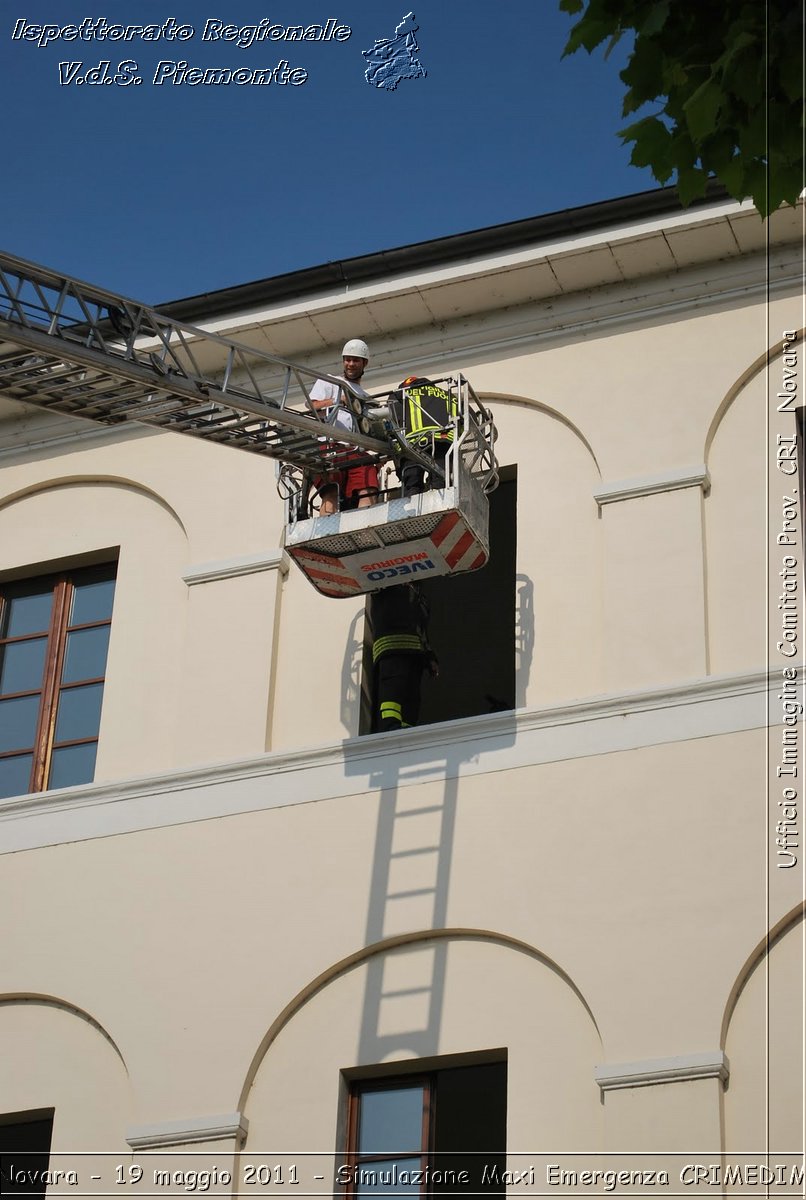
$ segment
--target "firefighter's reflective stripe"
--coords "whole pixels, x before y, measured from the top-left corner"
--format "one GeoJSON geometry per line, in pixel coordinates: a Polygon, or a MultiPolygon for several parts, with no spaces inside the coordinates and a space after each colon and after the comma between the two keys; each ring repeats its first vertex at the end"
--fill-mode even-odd
{"type": "Polygon", "coordinates": [[[452,442],[454,439],[454,431],[440,426],[427,426],[422,434],[414,434],[410,433],[406,435],[406,441],[413,445],[426,448],[431,446],[432,442],[452,442]]]}
{"type": "Polygon", "coordinates": [[[422,638],[416,634],[401,634],[386,635],[376,638],[373,644],[373,662],[377,662],[381,655],[387,653],[420,653],[424,651],[424,644],[422,638]]]}
{"type": "Polygon", "coordinates": [[[399,722],[401,726],[405,726],[402,713],[402,707],[399,703],[392,701],[386,701],[381,703],[380,708],[380,713],[381,721],[388,720],[394,720],[399,722]]]}
{"type": "Polygon", "coordinates": [[[435,385],[414,385],[403,392],[406,406],[405,421],[406,439],[415,444],[423,445],[431,441],[431,435],[438,435],[440,440],[453,440],[454,432],[451,426],[458,412],[456,396],[435,385]],[[435,414],[428,411],[427,404],[429,399],[438,401],[444,409],[444,420],[440,423],[435,414]]]}

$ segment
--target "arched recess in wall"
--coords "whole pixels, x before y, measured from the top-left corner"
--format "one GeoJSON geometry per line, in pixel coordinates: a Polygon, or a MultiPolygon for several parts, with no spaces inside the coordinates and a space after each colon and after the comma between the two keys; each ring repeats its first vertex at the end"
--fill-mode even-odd
{"type": "Polygon", "coordinates": [[[74,475],[50,478],[9,493],[0,499],[0,511],[38,493],[50,492],[60,488],[83,486],[95,486],[121,488],[146,497],[161,507],[173,519],[186,536],[186,529],[178,513],[167,501],[156,492],[132,479],[122,476],[94,475],[74,475]]]}
{"type": "MultiPolygon", "coordinates": [[[[710,672],[717,675],[762,668],[766,657],[767,542],[766,507],[768,454],[767,443],[767,355],[761,355],[741,372],[717,407],[706,437],[704,459],[710,475],[710,492],[704,507],[709,665],[710,672]],[[742,595],[742,604],[735,603],[737,595],[742,595]]],[[[769,358],[773,360],[783,352],[780,343],[770,349],[769,358]]]]}
{"type": "MultiPolygon", "coordinates": [[[[491,404],[495,407],[496,425],[498,426],[499,405],[503,405],[509,408],[521,407],[533,413],[540,413],[566,429],[581,443],[591,460],[595,469],[597,481],[601,480],[601,473],[596,455],[590,443],[580,428],[558,409],[534,398],[512,394],[487,391],[478,394],[482,404],[491,404]]],[[[496,447],[500,449],[502,432],[499,427],[499,442],[496,447]]],[[[517,442],[512,450],[518,451],[517,442]]]]}
{"type": "Polygon", "coordinates": [[[517,467],[517,707],[537,707],[567,702],[583,695],[598,694],[604,690],[601,655],[603,636],[603,597],[601,524],[594,494],[602,478],[594,450],[583,432],[553,407],[528,397],[489,392],[480,393],[481,402],[492,407],[499,436],[495,449],[500,465],[517,467]]]}
{"type": "Polygon", "coordinates": [[[804,904],[791,911],[751,953],[738,976],[730,994],[723,1019],[722,1044],[730,1063],[730,1083],[724,1097],[726,1151],[735,1153],[751,1147],[769,1146],[770,1151],[791,1151],[800,1145],[804,1120],[803,1065],[804,956],[804,904]]]}
{"type": "Polygon", "coordinates": [[[593,1075],[594,1064],[601,1059],[601,1040],[591,1011],[570,977],[533,947],[490,931],[449,929],[386,940],[332,966],[298,994],[272,1024],[253,1059],[239,1103],[250,1121],[250,1145],[314,1145],[342,1151],[339,1129],[344,1105],[344,1071],[357,1076],[379,1067],[384,1074],[395,1074],[406,1063],[448,1059],[449,1065],[460,1065],[467,1057],[483,1051],[497,1051],[507,1059],[508,1135],[511,1148],[533,1144],[598,1146],[602,1111],[593,1075]]]}
{"type": "MultiPolygon", "coordinates": [[[[772,344],[767,352],[756,357],[738,376],[721,400],[717,407],[706,435],[704,453],[704,461],[708,463],[712,444],[726,414],[746,385],[764,373],[769,362],[770,365],[783,354],[784,348],[783,339],[772,344]]],[[[796,340],[801,344],[806,334],[806,326],[797,331],[796,340]]]]}
{"type": "Polygon", "coordinates": [[[180,704],[180,674],[187,590],[181,576],[188,556],[186,532],[178,515],[159,496],[131,481],[117,478],[74,477],[48,481],[10,496],[0,505],[0,535],[6,573],[19,578],[101,561],[117,562],[117,575],[95,780],[141,774],[145,762],[151,771],[173,765],[173,732],[180,704]]]}
{"type": "Polygon", "coordinates": [[[78,1168],[80,1177],[89,1176],[89,1159],[78,1165],[74,1156],[59,1160],[59,1150],[96,1149],[129,1153],[123,1134],[131,1115],[130,1083],[122,1054],[108,1032],[87,1012],[58,997],[36,994],[8,994],[0,996],[0,1058],[3,1064],[2,1112],[23,1113],[54,1109],[50,1166],[78,1168]]]}

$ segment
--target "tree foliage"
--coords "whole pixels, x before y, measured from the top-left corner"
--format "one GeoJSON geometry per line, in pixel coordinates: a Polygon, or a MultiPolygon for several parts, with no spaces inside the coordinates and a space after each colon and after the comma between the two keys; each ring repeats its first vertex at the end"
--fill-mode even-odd
{"type": "Polygon", "coordinates": [[[626,117],[655,100],[660,106],[656,114],[643,117],[618,132],[624,143],[633,143],[631,163],[650,167],[657,181],[665,185],[675,173],[679,196],[684,206],[705,193],[708,177],[714,175],[737,201],[750,197],[763,217],[785,202],[794,204],[803,188],[803,64],[801,6],[796,0],[637,0],[560,0],[560,9],[572,15],[583,14],[571,30],[563,56],[583,48],[590,53],[607,40],[606,57],[624,34],[634,33],[634,48],[620,77],[627,86],[621,114],[626,117]]]}

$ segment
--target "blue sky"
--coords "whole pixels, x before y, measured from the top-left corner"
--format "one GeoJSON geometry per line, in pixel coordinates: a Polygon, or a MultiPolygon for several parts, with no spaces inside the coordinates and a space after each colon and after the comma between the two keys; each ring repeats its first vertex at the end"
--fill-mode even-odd
{"type": "Polygon", "coordinates": [[[154,304],[331,261],[655,188],[650,172],[629,166],[629,151],[619,143],[622,46],[605,63],[601,51],[560,60],[571,19],[558,11],[557,0],[339,0],[265,4],[208,0],[105,0],[104,5],[31,0],[23,7],[7,6],[0,27],[0,94],[6,167],[0,202],[3,249],[154,304]],[[195,31],[187,41],[54,41],[45,46],[12,35],[18,20],[62,27],[103,15],[110,24],[161,24],[171,17],[195,31]],[[362,51],[393,30],[412,9],[419,26],[419,59],[428,74],[387,92],[366,84],[362,51]],[[309,73],[303,85],[211,86],[152,82],[158,62],[187,62],[191,68],[274,68],[282,60],[309,73]],[[245,48],[201,39],[208,19],[245,27],[263,18],[276,25],[323,24],[331,17],[352,31],[347,41],[309,42],[264,41],[245,48]],[[135,61],[143,83],[130,86],[59,84],[59,62],[82,62],[81,72],[104,61],[135,61]]]}

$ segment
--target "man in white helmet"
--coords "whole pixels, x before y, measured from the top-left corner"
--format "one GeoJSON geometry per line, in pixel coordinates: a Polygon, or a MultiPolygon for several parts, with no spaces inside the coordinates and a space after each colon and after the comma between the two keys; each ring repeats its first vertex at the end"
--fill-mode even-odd
{"type": "MultiPolygon", "coordinates": [[[[343,500],[350,502],[355,499],[359,508],[375,504],[378,496],[378,469],[376,464],[365,464],[342,470],[335,470],[314,479],[314,486],[320,498],[320,515],[332,515],[339,511],[340,492],[343,500]]],[[[310,395],[312,406],[323,419],[337,426],[352,431],[355,427],[354,417],[349,407],[347,393],[336,385],[323,380],[317,380],[311,389],[310,395]]],[[[368,399],[370,395],[359,385],[370,357],[367,345],[362,339],[350,339],[345,343],[342,353],[343,372],[340,377],[360,396],[368,399]]]]}

